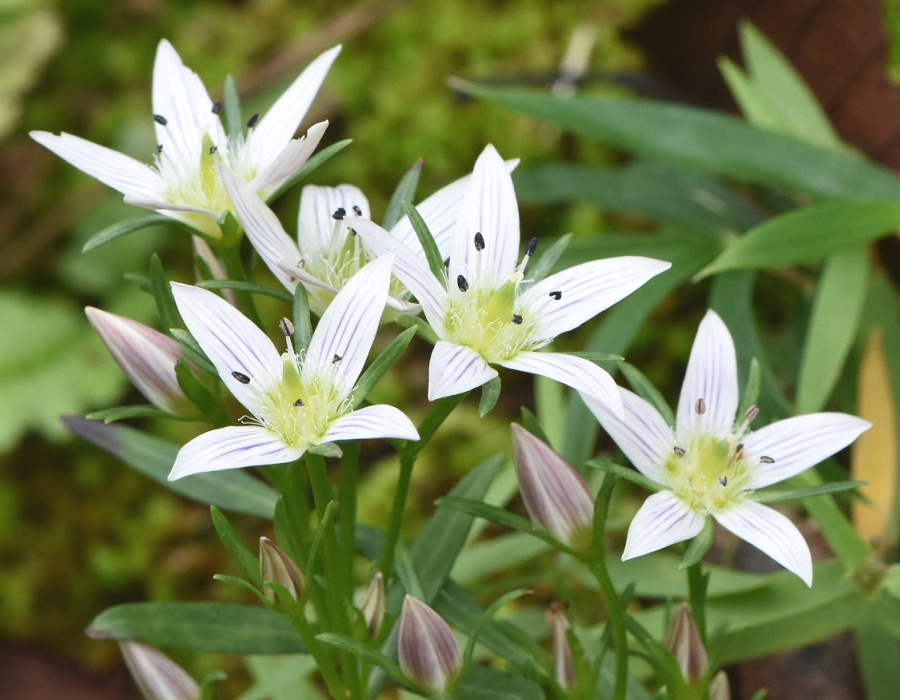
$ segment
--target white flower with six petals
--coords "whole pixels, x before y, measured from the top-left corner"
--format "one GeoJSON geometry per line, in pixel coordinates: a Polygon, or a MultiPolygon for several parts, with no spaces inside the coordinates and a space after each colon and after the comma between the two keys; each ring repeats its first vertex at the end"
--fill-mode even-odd
{"type": "Polygon", "coordinates": [[[709,515],[725,528],[762,551],[810,585],[812,581],[812,557],[803,536],[787,517],[754,499],[754,491],[794,476],[846,447],[871,425],[865,420],[843,413],[819,413],[787,418],[755,431],[748,429],[756,409],[735,418],[739,400],[735,348],[729,331],[719,316],[710,310],[701,323],[693,345],[679,401],[674,431],[649,402],[621,388],[625,416],[615,416],[604,406],[586,395],[585,401],[609,435],[637,469],[663,489],[647,498],[629,527],[623,560],[640,556],[699,535],[709,515]]]}

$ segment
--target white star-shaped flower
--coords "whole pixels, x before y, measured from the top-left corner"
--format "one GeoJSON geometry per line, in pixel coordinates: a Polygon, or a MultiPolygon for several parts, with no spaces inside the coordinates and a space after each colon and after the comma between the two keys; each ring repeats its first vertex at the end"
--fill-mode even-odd
{"type": "Polygon", "coordinates": [[[291,462],[303,455],[309,447],[337,441],[387,437],[418,440],[416,428],[400,410],[386,405],[373,405],[352,411],[353,391],[374,339],[387,296],[392,261],[388,255],[369,263],[341,290],[321,318],[305,353],[295,353],[288,338],[288,350],[282,355],[262,331],[222,298],[201,288],[172,283],[177,307],[189,331],[214,365],[225,385],[250,413],[245,425],[211,430],[190,441],[179,452],[169,480],[201,472],[291,462]]]}
{"type": "Polygon", "coordinates": [[[422,257],[372,222],[361,219],[352,222],[355,229],[376,255],[395,250],[394,273],[421,303],[428,322],[439,338],[430,359],[428,396],[432,400],[468,391],[498,376],[492,364],[546,376],[620,409],[622,404],[615,384],[609,374],[585,358],[564,354],[537,351],[562,333],[575,328],[624,297],[670,266],[667,262],[641,257],[620,257],[583,263],[533,283],[525,277],[525,267],[537,241],[528,245],[524,259],[517,265],[520,232],[517,204],[509,171],[493,146],[488,146],[478,159],[460,207],[450,242],[449,267],[441,278],[434,275],[422,257]]]}
{"type": "Polygon", "coordinates": [[[618,417],[590,397],[584,397],[589,408],[634,466],[663,489],[646,499],[629,527],[623,560],[640,556],[698,535],[710,515],[725,528],[753,545],[811,585],[812,565],[810,550],[801,534],[787,517],[755,500],[754,491],[794,476],[846,447],[871,425],[863,419],[842,413],[818,413],[789,418],[755,431],[748,428],[757,411],[735,418],[739,400],[735,351],[732,337],[720,317],[710,310],[701,323],[690,356],[673,430],[654,407],[633,393],[620,388],[625,416],[618,417]]]}
{"type": "Polygon", "coordinates": [[[228,165],[259,197],[266,199],[306,162],[318,144],[327,126],[327,122],[316,123],[303,138],[292,138],[341,48],[337,46],[322,54],[309,65],[260,120],[256,114],[249,120],[247,134],[228,137],[220,119],[222,104],[211,100],[200,78],[183,63],[169,41],[162,40],[158,47],[153,72],[152,98],[158,151],[152,165],[147,165],[126,155],[66,133],[56,135],[41,131],[31,132],[32,138],[76,167],[125,195],[125,201],[134,205],[159,211],[213,238],[222,235],[216,220],[231,206],[215,164],[217,158],[228,165]]]}

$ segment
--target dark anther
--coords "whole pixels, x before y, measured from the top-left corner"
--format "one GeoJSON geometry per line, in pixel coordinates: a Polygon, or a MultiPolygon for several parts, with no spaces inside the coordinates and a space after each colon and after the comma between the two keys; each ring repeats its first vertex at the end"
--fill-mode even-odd
{"type": "Polygon", "coordinates": [[[767,464],[771,464],[776,463],[774,459],[768,456],[761,456],[759,460],[761,462],[759,463],[767,464]]]}
{"type": "Polygon", "coordinates": [[[354,229],[350,227],[348,227],[348,232],[351,236],[355,236],[357,235],[357,231],[354,229]]]}
{"type": "Polygon", "coordinates": [[[697,414],[704,414],[706,411],[706,405],[704,399],[701,398],[696,401],[695,408],[697,414]]]}
{"type": "Polygon", "coordinates": [[[523,320],[522,316],[518,314],[513,314],[512,319],[512,323],[518,325],[522,324],[523,320]]]}
{"type": "Polygon", "coordinates": [[[163,116],[158,114],[154,114],[153,117],[155,121],[161,125],[166,126],[167,124],[167,119],[163,116]]]}
{"type": "Polygon", "coordinates": [[[162,145],[161,143],[157,145],[157,149],[158,153],[162,153],[163,149],[163,143],[162,145]]]}
{"type": "Polygon", "coordinates": [[[727,476],[723,476],[718,479],[719,483],[723,486],[727,486],[728,482],[728,480],[727,476]]]}
{"type": "Polygon", "coordinates": [[[218,115],[221,113],[223,106],[222,100],[217,100],[213,102],[211,110],[214,115],[218,115]]]}
{"type": "Polygon", "coordinates": [[[257,123],[259,119],[259,115],[260,114],[256,113],[248,120],[246,124],[248,129],[254,127],[257,123]]]}
{"type": "Polygon", "coordinates": [[[525,255],[529,257],[533,256],[536,250],[538,242],[538,238],[532,238],[528,243],[525,249],[525,255]]]}
{"type": "Polygon", "coordinates": [[[304,403],[302,399],[297,399],[294,403],[293,405],[296,407],[303,407],[304,405],[304,403]]]}
{"type": "Polygon", "coordinates": [[[336,364],[342,360],[342,356],[338,355],[339,354],[334,354],[332,360],[332,364],[336,364]]]}
{"type": "Polygon", "coordinates": [[[339,207],[331,216],[336,220],[341,220],[346,216],[346,211],[343,207],[339,207]]]}
{"type": "Polygon", "coordinates": [[[745,415],[748,422],[752,422],[759,415],[759,409],[756,405],[752,405],[747,411],[745,415]]]}
{"type": "Polygon", "coordinates": [[[249,376],[237,371],[233,371],[232,374],[233,378],[243,384],[249,384],[251,380],[249,376]]]}
{"type": "Polygon", "coordinates": [[[676,456],[680,458],[685,456],[686,452],[684,448],[676,446],[674,448],[674,452],[676,456]]]}
{"type": "Polygon", "coordinates": [[[354,212],[357,216],[363,216],[363,213],[361,208],[357,205],[353,205],[352,208],[354,212]]]}
{"type": "Polygon", "coordinates": [[[209,148],[209,153],[210,155],[214,154],[217,150],[217,146],[214,145],[209,148]]]}
{"type": "Polygon", "coordinates": [[[465,277],[460,274],[457,278],[457,286],[461,292],[465,292],[469,289],[469,285],[465,277]]]}
{"type": "Polygon", "coordinates": [[[481,232],[477,232],[474,237],[474,243],[476,251],[480,251],[479,252],[485,248],[485,242],[483,236],[481,232]]]}
{"type": "Polygon", "coordinates": [[[293,324],[287,317],[282,317],[279,322],[279,327],[283,335],[287,337],[293,335],[295,329],[293,324]]]}
{"type": "Polygon", "coordinates": [[[553,291],[549,293],[549,296],[555,299],[556,300],[560,300],[562,296],[562,295],[561,291],[553,291]]]}

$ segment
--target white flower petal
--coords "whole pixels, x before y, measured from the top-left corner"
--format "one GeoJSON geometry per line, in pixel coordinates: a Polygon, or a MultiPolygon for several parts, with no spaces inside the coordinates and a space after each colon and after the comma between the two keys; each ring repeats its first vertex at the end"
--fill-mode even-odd
{"type": "Polygon", "coordinates": [[[455,279],[462,273],[468,280],[477,280],[491,286],[498,287],[509,278],[515,267],[520,235],[518,207],[510,175],[504,162],[493,146],[488,144],[476,162],[468,189],[460,206],[460,211],[452,237],[450,257],[450,279],[455,279]],[[481,233],[485,245],[483,250],[477,251],[474,242],[475,233],[481,233]]]}
{"type": "Polygon", "coordinates": [[[297,283],[297,277],[285,271],[300,266],[302,258],[293,240],[283,229],[278,218],[243,179],[232,172],[224,163],[220,163],[219,170],[236,216],[252,245],[259,254],[263,261],[288,291],[293,292],[297,283]]]}
{"type": "Polygon", "coordinates": [[[121,153],[78,137],[64,133],[57,135],[42,131],[31,131],[31,138],[82,171],[125,195],[145,199],[159,199],[166,190],[166,185],[156,171],[143,163],[121,153]]]}
{"type": "Polygon", "coordinates": [[[219,117],[212,112],[212,102],[202,82],[195,72],[184,66],[178,54],[169,42],[164,39],[159,42],[153,71],[152,98],[154,114],[165,119],[166,124],[156,123],[155,128],[158,143],[162,145],[164,157],[169,157],[186,166],[199,167],[204,135],[208,134],[214,145],[224,148],[227,141],[219,117]]]}
{"type": "Polygon", "coordinates": [[[725,324],[715,312],[709,310],[699,327],[692,349],[678,404],[676,426],[677,439],[683,440],[697,434],[724,437],[730,433],[734,422],[739,399],[735,350],[732,338],[725,324]]]}
{"type": "Polygon", "coordinates": [[[282,377],[283,367],[281,356],[267,336],[253,323],[216,294],[200,288],[172,282],[172,289],[178,309],[188,329],[216,368],[222,380],[231,392],[247,409],[256,414],[260,406],[261,395],[279,385],[282,377]],[[234,376],[233,371],[248,379],[250,383],[244,383],[234,376]]]}
{"type": "Polygon", "coordinates": [[[367,220],[370,215],[368,200],[359,188],[348,184],[343,184],[335,187],[308,185],[302,189],[298,219],[298,239],[299,247],[304,256],[317,256],[322,251],[335,251],[340,249],[348,234],[349,218],[354,216],[353,206],[358,207],[367,220]],[[346,218],[338,221],[333,217],[339,208],[346,212],[346,218]]]}
{"type": "Polygon", "coordinates": [[[609,373],[585,358],[557,353],[543,352],[521,352],[512,359],[499,362],[504,367],[547,377],[573,388],[583,394],[591,396],[608,407],[613,414],[622,416],[622,399],[617,386],[609,373]]]}
{"type": "MultiPolygon", "coordinates": [[[[450,257],[452,236],[463,199],[468,189],[472,176],[470,174],[449,184],[435,192],[416,206],[417,210],[427,225],[444,260],[450,257]]],[[[390,230],[390,234],[415,251],[422,250],[418,238],[407,216],[403,216],[390,230]]],[[[505,161],[509,173],[513,172],[519,163],[519,158],[505,161]]]]}
{"type": "Polygon", "coordinates": [[[394,252],[394,262],[393,273],[410,291],[421,305],[428,321],[440,338],[444,333],[443,317],[447,299],[447,292],[442,283],[432,273],[423,256],[417,255],[375,223],[363,218],[358,218],[353,221],[353,226],[369,251],[377,257],[390,252],[394,252]]]}
{"type": "Polygon", "coordinates": [[[470,348],[438,340],[430,357],[428,397],[430,401],[468,391],[484,384],[498,375],[477,352],[470,348]]]}
{"type": "Polygon", "coordinates": [[[669,480],[663,467],[672,455],[675,444],[673,431],[660,414],[650,403],[630,391],[619,388],[623,403],[624,415],[620,418],[613,414],[606,406],[589,396],[582,394],[582,398],[605,430],[639,472],[660,484],[669,486],[669,480]]]}
{"type": "Polygon", "coordinates": [[[261,171],[268,168],[285,146],[292,138],[314,99],[333,62],[342,49],[339,44],[317,57],[296,79],[292,84],[277,100],[247,136],[246,147],[252,160],[261,171]]]}
{"type": "Polygon", "coordinates": [[[387,300],[393,256],[387,255],[370,262],[354,275],[338,293],[322,315],[311,340],[303,366],[302,376],[306,378],[332,376],[335,384],[345,396],[349,395],[364,365],[373,342],[387,300]]]}
{"type": "Polygon", "coordinates": [[[749,488],[756,489],[776,483],[791,477],[818,463],[852,443],[859,435],[872,426],[869,422],[854,416],[840,413],[817,413],[794,417],[779,421],[750,434],[744,440],[743,452],[749,464],[757,463],[750,473],[749,488]]]}
{"type": "Polygon", "coordinates": [[[649,258],[634,256],[625,256],[584,263],[552,275],[537,283],[519,297],[524,308],[533,308],[538,315],[541,332],[549,339],[577,327],[642,286],[647,281],[670,267],[670,263],[649,258]]]}
{"type": "Polygon", "coordinates": [[[323,121],[312,126],[303,137],[289,141],[275,158],[265,169],[260,171],[250,183],[251,188],[259,193],[264,200],[297,171],[310,157],[320,142],[328,126],[328,121],[323,121]]]}
{"type": "Polygon", "coordinates": [[[812,562],[809,548],[801,533],[788,518],[775,510],[751,500],[747,500],[719,514],[714,514],[715,519],[725,528],[762,551],[786,568],[800,577],[808,586],[812,585],[812,562]]]}
{"type": "Polygon", "coordinates": [[[704,525],[705,517],[689,508],[686,504],[669,491],[662,491],[648,497],[637,513],[629,528],[625,547],[622,558],[623,561],[656,551],[672,544],[693,538],[700,533],[704,525]]]}
{"type": "Polygon", "coordinates": [[[307,449],[307,444],[290,447],[282,442],[274,433],[265,428],[257,426],[230,426],[204,433],[186,444],[180,450],[168,479],[172,481],[193,474],[245,467],[286,463],[298,459],[307,449]]]}
{"type": "Polygon", "coordinates": [[[419,440],[419,435],[409,418],[398,409],[387,405],[373,405],[349,412],[333,421],[326,432],[322,437],[322,442],[327,442],[381,438],[398,438],[412,440],[419,440]]]}

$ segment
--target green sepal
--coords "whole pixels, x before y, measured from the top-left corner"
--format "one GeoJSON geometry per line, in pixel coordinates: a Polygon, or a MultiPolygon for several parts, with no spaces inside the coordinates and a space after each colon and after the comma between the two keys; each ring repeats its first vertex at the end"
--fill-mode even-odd
{"type": "Polygon", "coordinates": [[[429,343],[433,345],[438,342],[439,338],[426,320],[418,316],[406,315],[401,315],[396,319],[396,323],[406,328],[415,328],[418,334],[429,343]]]}
{"type": "Polygon", "coordinates": [[[292,312],[294,329],[294,334],[293,338],[294,346],[297,351],[308,349],[312,336],[312,328],[307,290],[301,283],[298,283],[294,291],[292,312]]]}
{"type": "Polygon", "coordinates": [[[761,369],[760,364],[757,358],[753,357],[750,363],[747,382],[745,387],[743,399],[736,415],[739,416],[745,416],[752,406],[756,405],[759,395],[761,379],[761,369]]]}
{"type": "Polygon", "coordinates": [[[706,516],[703,528],[699,534],[691,539],[685,551],[681,562],[678,568],[682,570],[700,563],[705,555],[708,551],[713,543],[714,529],[713,518],[706,516]]]}
{"type": "Polygon", "coordinates": [[[387,347],[369,366],[360,377],[353,393],[353,409],[358,408],[381,378],[394,363],[411,341],[416,332],[416,328],[408,328],[396,337],[387,347]]]}
{"type": "Polygon", "coordinates": [[[170,282],[164,271],[160,258],[157,254],[152,254],[150,266],[150,276],[151,290],[155,300],[160,320],[163,328],[183,328],[184,324],[177,309],[170,282]]]}
{"type": "Polygon", "coordinates": [[[479,403],[479,414],[481,418],[488,414],[495,406],[501,393],[501,381],[499,375],[494,377],[484,384],[481,389],[481,395],[479,403]]]}
{"type": "Polygon", "coordinates": [[[239,245],[242,235],[242,228],[240,223],[235,217],[230,210],[227,210],[218,217],[217,223],[221,231],[221,238],[211,242],[211,246],[219,248],[230,248],[239,245]]]}
{"type": "Polygon", "coordinates": [[[352,143],[352,139],[345,139],[329,146],[323,149],[311,157],[266,199],[271,201],[276,199],[298,182],[304,178],[329,159],[352,143]]]}
{"type": "Polygon", "coordinates": [[[413,204],[407,201],[402,201],[401,207],[408,217],[424,251],[428,265],[433,275],[443,284],[445,283],[445,267],[442,255],[427,225],[413,204]]]}
{"type": "Polygon", "coordinates": [[[261,589],[260,564],[258,558],[245,543],[223,513],[214,505],[210,509],[212,522],[221,542],[233,557],[249,580],[257,589],[261,589]]]}
{"type": "Polygon", "coordinates": [[[167,216],[157,214],[131,219],[108,226],[92,236],[82,247],[82,253],[85,253],[116,238],[150,227],[174,223],[173,219],[167,216]]]}
{"type": "Polygon", "coordinates": [[[308,453],[322,456],[328,458],[338,458],[342,457],[343,453],[340,447],[333,442],[327,442],[316,445],[311,445],[307,450],[308,453]]]}
{"type": "Polygon", "coordinates": [[[384,229],[389,230],[404,217],[403,202],[412,202],[415,198],[415,194],[423,166],[423,159],[420,158],[401,178],[389,201],[381,224],[384,229]]]}
{"type": "Polygon", "coordinates": [[[200,411],[203,416],[215,427],[224,427],[231,422],[220,404],[192,372],[184,360],[179,360],[175,365],[176,378],[179,386],[187,397],[200,411]]]}
{"type": "Polygon", "coordinates": [[[235,139],[242,135],[244,127],[239,96],[233,76],[229,74],[225,77],[223,99],[225,116],[226,130],[229,137],[235,139]]]}
{"type": "Polygon", "coordinates": [[[172,326],[170,333],[181,345],[180,351],[185,357],[188,360],[202,370],[214,377],[219,377],[217,370],[205,354],[191,334],[186,330],[172,326]]]}

